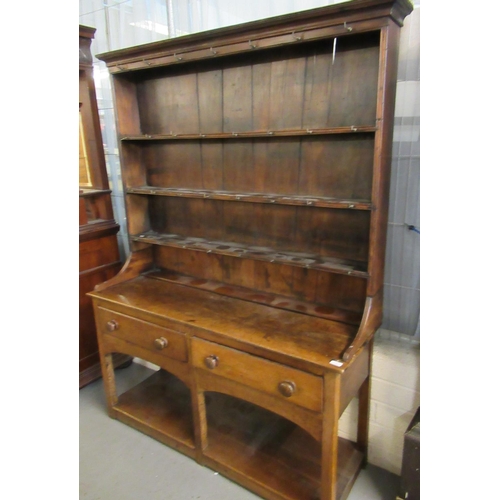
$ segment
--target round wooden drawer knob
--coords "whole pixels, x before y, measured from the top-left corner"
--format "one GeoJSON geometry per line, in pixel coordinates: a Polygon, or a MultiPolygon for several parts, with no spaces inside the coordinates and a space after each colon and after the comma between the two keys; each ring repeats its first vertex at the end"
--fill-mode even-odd
{"type": "Polygon", "coordinates": [[[168,341],[166,338],[162,337],[161,337],[154,340],[154,345],[157,350],[161,350],[168,346],[168,341]]]}
{"type": "Polygon", "coordinates": [[[278,392],[285,397],[290,397],[294,394],[296,387],[294,383],[289,381],[284,381],[279,383],[278,388],[278,392]]]}
{"type": "Polygon", "coordinates": [[[111,332],[115,331],[117,330],[119,326],[118,322],[114,320],[111,320],[107,322],[106,326],[108,331],[111,332]]]}
{"type": "Polygon", "coordinates": [[[211,356],[207,356],[204,361],[206,367],[210,369],[214,369],[218,364],[218,357],[214,355],[209,355],[211,356]]]}

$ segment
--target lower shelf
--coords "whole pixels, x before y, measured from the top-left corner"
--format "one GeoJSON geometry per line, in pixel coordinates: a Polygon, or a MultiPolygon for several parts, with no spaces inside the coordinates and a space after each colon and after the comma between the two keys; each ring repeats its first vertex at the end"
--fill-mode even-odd
{"type": "Polygon", "coordinates": [[[368,278],[367,262],[363,260],[356,260],[334,257],[329,257],[317,254],[294,251],[281,251],[268,247],[251,245],[229,241],[215,241],[193,236],[183,236],[152,231],[139,234],[131,235],[131,240],[135,242],[147,243],[155,245],[199,251],[232,257],[244,258],[273,263],[285,264],[296,267],[368,278]]]}
{"type": "MultiPolygon", "coordinates": [[[[205,392],[208,445],[199,459],[201,463],[214,469],[245,487],[269,498],[293,500],[318,500],[320,496],[321,472],[321,445],[316,439],[292,422],[265,409],[237,398],[214,392],[205,392]]],[[[116,418],[195,459],[193,412],[189,388],[176,377],[164,370],[159,370],[133,388],[120,395],[113,412],[116,418]]],[[[342,500],[346,498],[363,461],[363,455],[352,442],[339,438],[337,500],[342,500]]]]}
{"type": "Polygon", "coordinates": [[[169,445],[184,451],[184,448],[195,450],[191,398],[189,388],[177,378],[164,370],[159,370],[141,383],[119,396],[118,403],[114,408],[116,418],[169,445]]]}
{"type": "MultiPolygon", "coordinates": [[[[316,500],[320,498],[321,469],[321,447],[319,442],[301,428],[289,421],[264,409],[241,400],[217,393],[206,393],[208,432],[208,446],[203,454],[214,462],[212,466],[250,488],[256,485],[260,489],[273,492],[277,498],[286,498],[292,500],[316,500]]],[[[346,497],[363,462],[363,455],[349,440],[339,439],[337,500],[342,499],[346,497]]]]}

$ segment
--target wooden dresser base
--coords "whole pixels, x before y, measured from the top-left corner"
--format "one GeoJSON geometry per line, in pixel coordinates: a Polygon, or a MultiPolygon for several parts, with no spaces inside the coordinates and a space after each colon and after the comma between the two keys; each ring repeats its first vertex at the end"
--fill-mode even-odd
{"type": "MultiPolygon", "coordinates": [[[[269,325],[268,307],[212,294],[197,297],[198,291],[152,278],[142,277],[98,292],[92,291],[109,415],[137,429],[228,477],[266,499],[275,500],[335,500],[346,498],[365,459],[366,389],[369,375],[370,345],[364,346],[352,360],[341,367],[330,366],[328,357],[312,346],[310,356],[297,361],[284,353],[293,352],[293,342],[287,343],[282,331],[269,336],[269,346],[276,347],[275,342],[282,342],[276,352],[256,348],[253,327],[269,325]],[[161,367],[148,378],[121,395],[116,392],[112,356],[117,353],[138,357],[161,367]],[[248,304],[253,310],[253,325],[241,325],[241,337],[246,338],[246,343],[238,343],[239,349],[224,333],[215,327],[214,319],[222,305],[244,310],[248,304]],[[191,295],[190,305],[206,312],[198,319],[196,327],[186,317],[183,321],[170,310],[168,302],[152,305],[148,296],[151,285],[157,297],[191,295]],[[355,443],[337,437],[338,420],[350,401],[360,394],[359,441],[355,443]],[[212,304],[213,317],[202,307],[202,297],[212,304]],[[205,327],[213,324],[212,331],[205,327]]],[[[318,319],[297,314],[298,321],[314,324],[318,319]]]]}

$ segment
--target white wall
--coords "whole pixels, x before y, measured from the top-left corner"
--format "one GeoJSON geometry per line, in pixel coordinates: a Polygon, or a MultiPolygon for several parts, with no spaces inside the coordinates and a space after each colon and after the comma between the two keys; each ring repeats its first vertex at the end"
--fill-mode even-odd
{"type": "MultiPolygon", "coordinates": [[[[407,336],[380,329],[375,338],[372,371],[369,431],[369,441],[368,462],[385,469],[400,476],[401,471],[404,434],[420,403],[420,345],[418,341],[407,336]]],[[[346,409],[339,423],[339,436],[353,440],[356,440],[357,409],[358,402],[356,398],[346,409]]]]}

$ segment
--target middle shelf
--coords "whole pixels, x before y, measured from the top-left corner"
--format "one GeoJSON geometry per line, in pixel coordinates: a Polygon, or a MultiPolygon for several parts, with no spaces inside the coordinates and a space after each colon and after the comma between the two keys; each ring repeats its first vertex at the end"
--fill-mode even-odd
{"type": "Polygon", "coordinates": [[[166,140],[219,139],[251,138],[274,137],[298,137],[312,135],[329,135],[340,134],[373,133],[377,131],[377,127],[369,125],[353,125],[349,126],[341,126],[325,128],[311,128],[303,129],[299,128],[276,130],[249,130],[229,132],[193,133],[175,133],[172,131],[168,134],[150,134],[126,135],[121,137],[121,141],[168,141],[166,140]]]}
{"type": "Polygon", "coordinates": [[[329,200],[353,200],[357,202],[370,202],[372,198],[375,138],[375,133],[352,133],[317,136],[248,138],[199,140],[137,141],[122,141],[121,146],[124,167],[124,183],[128,190],[152,186],[166,191],[154,191],[158,194],[168,194],[167,189],[176,189],[172,193],[181,194],[181,189],[212,193],[253,193],[306,200],[310,198],[319,198],[329,200]]]}

